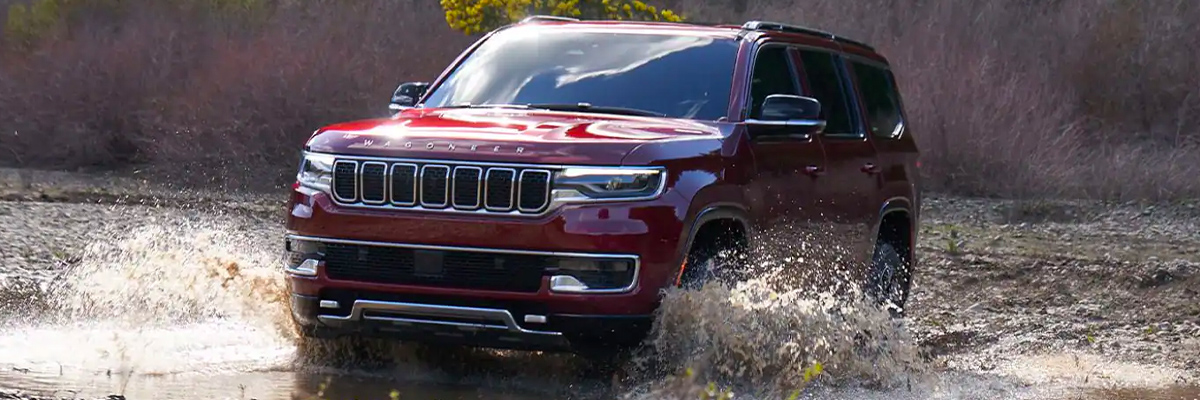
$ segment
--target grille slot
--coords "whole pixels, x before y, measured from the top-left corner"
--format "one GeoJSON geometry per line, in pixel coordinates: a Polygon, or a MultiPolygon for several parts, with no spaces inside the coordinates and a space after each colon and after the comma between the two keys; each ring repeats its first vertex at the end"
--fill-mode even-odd
{"type": "Polygon", "coordinates": [[[340,160],[335,163],[334,172],[332,179],[333,193],[336,199],[342,202],[355,202],[358,200],[357,193],[357,177],[358,163],[353,161],[348,161],[340,160]]]}
{"type": "Polygon", "coordinates": [[[468,166],[459,166],[454,169],[453,186],[453,203],[454,207],[464,209],[477,209],[480,204],[480,190],[482,169],[478,167],[468,166]]]}
{"type": "Polygon", "coordinates": [[[361,164],[361,198],[364,203],[371,204],[382,204],[386,202],[386,172],[388,167],[386,163],[378,162],[365,162],[361,164]]]}
{"type": "Polygon", "coordinates": [[[424,165],[421,170],[421,202],[422,206],[437,208],[443,208],[447,205],[449,192],[448,179],[450,170],[448,166],[440,165],[424,165]]]}
{"type": "Polygon", "coordinates": [[[518,207],[520,211],[529,212],[539,212],[548,203],[549,185],[550,175],[549,171],[539,170],[525,170],[520,173],[520,178],[518,194],[518,207]]]}
{"type": "Polygon", "coordinates": [[[332,185],[334,201],[342,205],[399,209],[410,208],[431,211],[462,212],[483,211],[511,214],[537,214],[545,211],[549,203],[552,174],[552,170],[515,166],[490,166],[483,164],[446,162],[428,163],[415,160],[396,162],[376,158],[362,159],[339,158],[335,161],[332,185]]]}
{"type": "Polygon", "coordinates": [[[417,182],[417,175],[418,167],[414,164],[393,164],[391,168],[391,198],[392,204],[400,206],[412,206],[416,204],[417,182]]]}
{"type": "Polygon", "coordinates": [[[485,195],[486,209],[494,211],[510,211],[513,207],[513,196],[516,171],[508,168],[492,168],[488,170],[486,178],[485,195]]]}

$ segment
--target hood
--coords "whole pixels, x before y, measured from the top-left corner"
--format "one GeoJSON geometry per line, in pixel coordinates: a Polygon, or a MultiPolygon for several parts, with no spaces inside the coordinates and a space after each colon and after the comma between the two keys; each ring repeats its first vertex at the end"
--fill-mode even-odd
{"type": "Polygon", "coordinates": [[[644,144],[652,142],[721,139],[724,132],[715,125],[692,120],[517,109],[409,109],[391,118],[357,121],[328,126],[314,133],[307,145],[309,151],[381,157],[509,162],[524,163],[618,165],[633,150],[644,144]]]}

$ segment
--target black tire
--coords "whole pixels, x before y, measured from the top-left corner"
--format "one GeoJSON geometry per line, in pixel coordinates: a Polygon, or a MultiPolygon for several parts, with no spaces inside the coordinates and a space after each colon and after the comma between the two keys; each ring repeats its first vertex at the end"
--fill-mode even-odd
{"type": "Polygon", "coordinates": [[[877,242],[866,284],[866,294],[879,305],[887,307],[894,317],[903,317],[905,313],[905,306],[909,296],[911,281],[911,273],[908,262],[893,244],[882,240],[877,242]]]}
{"type": "Polygon", "coordinates": [[[684,289],[693,290],[698,289],[710,281],[717,281],[727,284],[731,284],[745,278],[745,272],[741,260],[741,253],[745,247],[741,241],[726,238],[711,241],[707,243],[695,243],[686,258],[686,263],[679,281],[679,286],[684,289]]]}

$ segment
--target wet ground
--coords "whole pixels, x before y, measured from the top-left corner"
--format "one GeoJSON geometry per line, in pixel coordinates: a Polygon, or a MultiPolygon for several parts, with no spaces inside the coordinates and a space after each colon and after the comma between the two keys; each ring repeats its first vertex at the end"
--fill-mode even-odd
{"type": "Polygon", "coordinates": [[[335,364],[296,357],[315,348],[297,340],[287,320],[278,266],[281,212],[276,198],[247,195],[231,199],[191,195],[167,199],[135,182],[104,182],[105,192],[93,190],[100,185],[72,176],[54,176],[54,183],[7,185],[0,179],[0,338],[0,398],[93,399],[119,394],[131,399],[329,399],[357,398],[522,399],[695,398],[712,381],[735,390],[739,398],[785,398],[801,386],[800,398],[963,399],[1200,399],[1200,213],[1194,204],[1164,205],[1022,202],[932,198],[927,204],[920,249],[922,262],[907,320],[897,327],[865,310],[848,320],[830,318],[828,300],[748,281],[741,287],[670,294],[663,312],[664,324],[655,336],[663,350],[655,371],[627,368],[625,381],[591,374],[571,356],[477,350],[448,352],[401,344],[376,344],[373,363],[335,364]],[[863,329],[882,334],[864,350],[850,338],[863,329]],[[819,362],[824,370],[810,382],[802,378],[819,362]],[[690,379],[680,375],[689,366],[699,372],[690,379]]]}

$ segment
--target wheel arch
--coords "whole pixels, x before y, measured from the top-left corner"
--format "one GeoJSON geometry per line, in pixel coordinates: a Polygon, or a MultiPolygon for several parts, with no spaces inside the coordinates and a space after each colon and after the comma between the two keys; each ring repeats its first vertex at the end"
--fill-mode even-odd
{"type": "Polygon", "coordinates": [[[748,211],[738,204],[734,203],[715,203],[705,206],[687,225],[686,236],[681,241],[676,253],[677,264],[680,265],[680,271],[674,275],[677,280],[679,274],[683,272],[684,263],[698,238],[703,240],[707,229],[719,229],[723,226],[740,230],[740,240],[747,244],[753,232],[748,211]]]}

